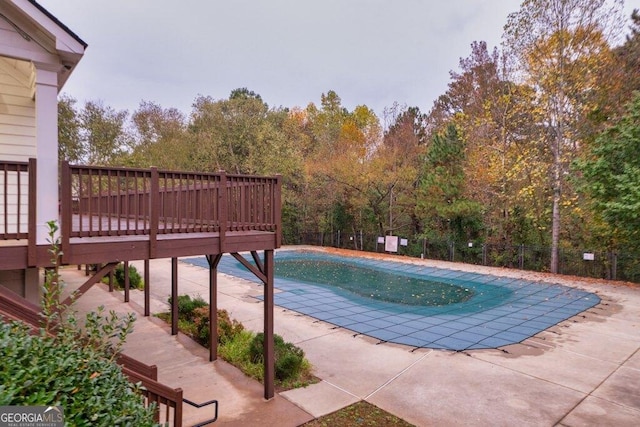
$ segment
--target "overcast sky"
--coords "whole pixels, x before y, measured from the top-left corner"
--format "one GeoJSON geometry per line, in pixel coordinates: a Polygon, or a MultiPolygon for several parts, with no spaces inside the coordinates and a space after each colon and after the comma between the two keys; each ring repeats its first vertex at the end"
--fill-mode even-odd
{"type": "Polygon", "coordinates": [[[89,45],[83,58],[62,91],[82,102],[99,99],[113,108],[134,111],[142,100],[153,101],[165,107],[175,107],[188,114],[195,98],[201,94],[225,100],[234,88],[245,87],[257,93],[272,107],[304,107],[311,102],[319,105],[321,94],[333,89],[341,97],[343,105],[351,110],[357,105],[367,105],[381,118],[384,109],[395,102],[428,111],[437,97],[446,91],[450,70],[457,70],[459,58],[469,56],[472,41],[486,41],[491,49],[499,43],[507,15],[518,10],[521,0],[225,0],[38,0],[41,4],[89,45]]]}

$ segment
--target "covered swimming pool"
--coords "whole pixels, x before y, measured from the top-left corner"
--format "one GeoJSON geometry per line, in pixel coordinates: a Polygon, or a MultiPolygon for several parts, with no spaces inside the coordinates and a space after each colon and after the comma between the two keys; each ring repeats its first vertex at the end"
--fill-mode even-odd
{"type": "MultiPolygon", "coordinates": [[[[570,318],[598,304],[601,300],[595,294],[560,285],[424,266],[417,263],[407,263],[371,258],[347,257],[314,251],[294,250],[281,250],[276,253],[275,286],[279,292],[274,295],[276,305],[382,341],[424,348],[456,350],[496,348],[520,342],[560,322],[570,318]]],[[[258,283],[257,279],[233,257],[224,255],[218,267],[218,271],[258,283]]],[[[205,258],[192,258],[185,261],[200,266],[209,267],[205,258]]]]}

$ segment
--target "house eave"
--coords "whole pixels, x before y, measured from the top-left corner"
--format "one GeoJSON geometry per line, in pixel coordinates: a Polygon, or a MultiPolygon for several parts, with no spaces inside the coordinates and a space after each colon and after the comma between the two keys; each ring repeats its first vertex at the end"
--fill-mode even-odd
{"type": "MultiPolygon", "coordinates": [[[[88,44],[83,40],[38,3],[34,0],[7,0],[7,4],[13,6],[14,10],[29,20],[37,31],[46,34],[50,41],[49,49],[43,49],[42,53],[31,52],[31,57],[21,57],[17,54],[12,56],[19,59],[28,60],[35,63],[48,64],[48,68],[55,65],[58,76],[58,90],[59,92],[81,59],[88,44]]],[[[37,40],[37,36],[33,34],[32,39],[37,40]]]]}

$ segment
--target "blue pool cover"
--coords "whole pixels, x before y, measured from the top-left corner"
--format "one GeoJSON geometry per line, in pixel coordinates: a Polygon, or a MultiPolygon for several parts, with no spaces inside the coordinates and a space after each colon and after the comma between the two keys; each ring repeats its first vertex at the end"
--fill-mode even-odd
{"type": "MultiPolygon", "coordinates": [[[[276,305],[382,341],[417,347],[459,351],[471,349],[497,348],[522,341],[560,322],[570,318],[598,304],[601,300],[595,294],[560,285],[437,268],[414,264],[367,258],[343,257],[311,251],[277,251],[275,259],[276,268],[275,287],[280,291],[274,295],[276,305]],[[333,286],[278,277],[278,261],[303,258],[323,259],[411,277],[423,278],[473,289],[474,295],[466,301],[440,306],[425,306],[407,305],[381,301],[363,297],[333,286]]],[[[224,255],[218,267],[219,272],[259,283],[258,279],[231,256],[224,255]]],[[[208,268],[206,258],[190,258],[186,262],[208,268]]]]}

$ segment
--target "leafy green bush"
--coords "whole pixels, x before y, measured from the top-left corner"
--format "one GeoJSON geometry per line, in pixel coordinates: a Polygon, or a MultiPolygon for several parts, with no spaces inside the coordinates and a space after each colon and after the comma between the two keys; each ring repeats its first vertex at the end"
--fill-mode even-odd
{"type": "MultiPolygon", "coordinates": [[[[135,266],[129,264],[129,279],[130,289],[143,289],[144,285],[143,281],[140,275],[135,266]]],[[[116,268],[114,272],[114,276],[117,284],[119,288],[124,288],[125,282],[125,273],[124,264],[120,263],[116,268]]]]}
{"type": "MultiPolygon", "coordinates": [[[[208,303],[199,296],[194,297],[193,299],[188,295],[179,295],[177,303],[178,305],[178,316],[183,319],[188,321],[193,322],[194,318],[194,311],[198,308],[204,307],[208,307],[208,303]]],[[[168,297],[168,303],[171,307],[172,301],[172,297],[168,297]]]]}
{"type": "Polygon", "coordinates": [[[153,426],[153,408],[145,408],[143,398],[137,386],[129,382],[120,369],[109,357],[90,346],[82,347],[68,334],[56,337],[49,335],[31,335],[28,327],[20,322],[6,323],[0,320],[0,358],[3,362],[0,366],[0,406],[13,405],[62,405],[67,425],[86,426],[105,425],[103,426],[122,425],[153,426]]]}
{"type": "MultiPolygon", "coordinates": [[[[230,340],[240,332],[244,330],[244,326],[235,319],[231,319],[229,313],[223,309],[217,309],[217,325],[218,343],[224,343],[230,340]]],[[[208,304],[205,306],[195,308],[192,313],[192,319],[196,329],[195,335],[198,342],[205,346],[209,346],[210,341],[209,320],[209,307],[208,304]]]]}
{"type": "Polygon", "coordinates": [[[234,319],[232,319],[227,311],[219,308],[217,315],[218,327],[217,329],[218,333],[218,339],[220,343],[226,342],[232,339],[237,335],[244,330],[244,326],[238,321],[234,319]]]}
{"type": "Polygon", "coordinates": [[[121,317],[113,311],[105,316],[103,307],[87,315],[82,328],[79,324],[74,313],[59,300],[65,283],[60,278],[58,267],[61,254],[56,221],[49,221],[49,237],[52,268],[45,270],[42,304],[42,326],[38,334],[22,322],[6,322],[0,317],[0,406],[21,405],[63,406],[66,425],[83,426],[101,426],[124,425],[148,426],[157,425],[153,422],[155,405],[145,408],[144,399],[138,387],[128,381],[114,360],[132,329],[136,316],[132,314],[121,317]]]}
{"type": "MultiPolygon", "coordinates": [[[[285,342],[283,338],[277,334],[274,334],[275,378],[281,381],[285,381],[297,377],[300,373],[302,369],[304,360],[304,351],[300,348],[289,342],[285,342]]],[[[264,333],[258,333],[251,342],[249,348],[249,354],[250,358],[253,363],[259,363],[263,362],[264,337],[264,333]]]]}

